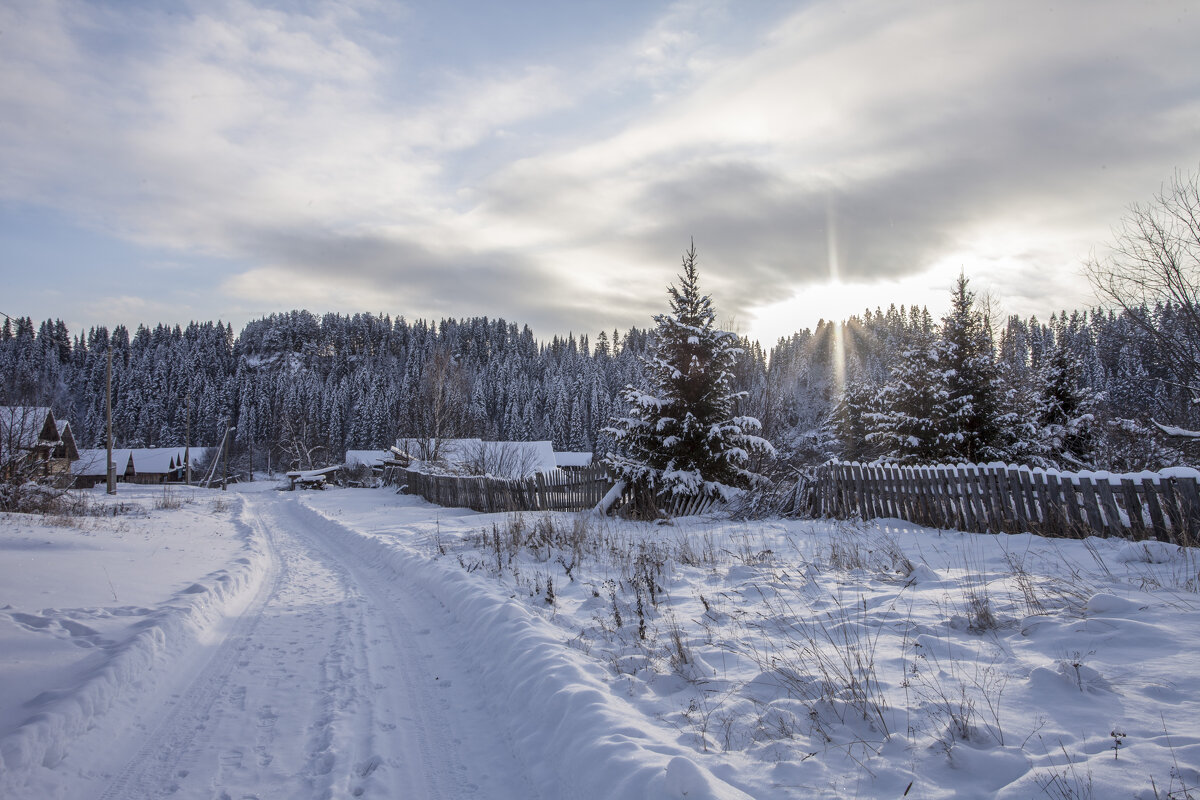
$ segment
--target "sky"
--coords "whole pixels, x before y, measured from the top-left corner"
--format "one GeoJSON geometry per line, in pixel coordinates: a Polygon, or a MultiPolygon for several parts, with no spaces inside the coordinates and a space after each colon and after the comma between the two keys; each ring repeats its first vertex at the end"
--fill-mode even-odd
{"type": "Polygon", "coordinates": [[[691,241],[697,247],[702,288],[712,295],[722,325],[768,344],[799,329],[889,304],[918,304],[941,316],[960,270],[1002,313],[1039,316],[1095,303],[1082,264],[1103,249],[1132,203],[1149,201],[1175,173],[1200,170],[1200,10],[1190,2],[838,2],[706,1],[320,2],[4,0],[0,10],[0,313],[64,320],[75,333],[91,326],[221,319],[235,324],[289,308],[427,318],[486,316],[529,324],[538,337],[652,325],[691,241]]]}

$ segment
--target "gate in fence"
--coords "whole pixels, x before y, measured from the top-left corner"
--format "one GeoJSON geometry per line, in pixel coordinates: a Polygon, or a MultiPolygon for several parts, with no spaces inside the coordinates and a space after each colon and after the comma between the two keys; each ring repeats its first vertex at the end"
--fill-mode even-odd
{"type": "Polygon", "coordinates": [[[859,515],[863,518],[896,517],[922,525],[979,532],[1029,532],[1059,536],[1102,535],[1140,539],[1152,537],[1181,544],[1195,543],[1200,529],[1200,487],[1194,476],[1165,473],[1143,473],[1129,477],[1104,473],[1063,473],[1003,465],[969,465],[907,466],[831,462],[819,468],[811,498],[813,514],[843,518],[859,515]]]}

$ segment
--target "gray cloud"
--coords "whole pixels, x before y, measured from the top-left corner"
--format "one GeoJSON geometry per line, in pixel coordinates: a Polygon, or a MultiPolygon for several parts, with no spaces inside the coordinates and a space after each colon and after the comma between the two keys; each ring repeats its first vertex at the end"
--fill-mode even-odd
{"type": "Polygon", "coordinates": [[[406,45],[400,30],[371,35],[336,15],[304,17],[238,3],[189,18],[144,14],[154,46],[113,33],[121,58],[99,59],[83,27],[119,29],[118,13],[0,10],[3,28],[32,30],[0,63],[0,199],[53,206],[110,235],[183,255],[203,253],[237,263],[224,285],[227,299],[256,308],[286,302],[363,304],[405,315],[500,315],[536,325],[539,334],[649,324],[692,236],[700,249],[703,276],[724,314],[739,316],[829,279],[828,227],[833,220],[840,278],[858,284],[915,279],[950,258],[982,271],[1017,303],[1038,301],[1030,281],[1053,272],[1056,292],[1083,250],[1102,241],[1127,204],[1146,197],[1177,167],[1194,167],[1200,156],[1200,61],[1196,15],[1186,3],[1141,7],[1109,2],[1019,5],[812,3],[769,26],[733,31],[737,47],[713,40],[736,18],[679,27],[706,17],[703,3],[663,17],[592,65],[506,61],[504,70],[429,64],[419,87],[405,83],[388,51],[406,45]]]}

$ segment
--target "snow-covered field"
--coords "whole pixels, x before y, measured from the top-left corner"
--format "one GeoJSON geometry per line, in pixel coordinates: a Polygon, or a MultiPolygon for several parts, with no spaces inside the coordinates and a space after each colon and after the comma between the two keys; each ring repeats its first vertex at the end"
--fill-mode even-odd
{"type": "Polygon", "coordinates": [[[963,534],[882,521],[871,523],[689,519],[660,527],[581,515],[486,515],[441,508],[382,489],[279,494],[255,483],[236,492],[181,491],[122,486],[125,514],[58,519],[0,516],[0,797],[522,797],[1182,798],[1200,795],[1200,574],[1200,558],[1166,544],[963,534]]]}

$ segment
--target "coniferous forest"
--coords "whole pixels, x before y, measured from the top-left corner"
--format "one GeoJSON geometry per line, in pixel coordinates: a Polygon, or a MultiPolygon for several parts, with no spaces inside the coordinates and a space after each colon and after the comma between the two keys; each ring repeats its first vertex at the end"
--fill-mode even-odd
{"type": "MultiPolygon", "coordinates": [[[[72,333],[61,320],[6,319],[0,338],[0,405],[45,405],[70,423],[81,448],[103,444],[106,356],[113,352],[113,432],[119,447],[179,444],[190,434],[190,444],[215,445],[227,424],[236,428],[232,446],[243,468],[301,464],[338,460],[346,449],[385,448],[399,436],[474,437],[503,440],[551,440],[557,449],[609,453],[613,442],[604,429],[621,410],[623,388],[643,385],[650,333],[639,329],[540,340],[529,327],[501,319],[425,320],[291,311],[252,321],[239,332],[221,321],[72,333]]],[[[733,370],[733,389],[743,393],[738,413],[758,418],[781,459],[795,467],[835,458],[913,463],[1001,461],[1047,467],[1127,471],[1176,465],[1186,457],[1180,440],[1165,436],[1155,424],[1200,429],[1200,416],[1187,389],[1191,376],[1181,375],[1161,349],[1174,335],[1181,311],[1170,303],[1121,311],[1065,311],[1048,319],[986,316],[967,279],[959,278],[942,311],[899,305],[799,331],[768,349],[744,339],[733,370]]]]}

